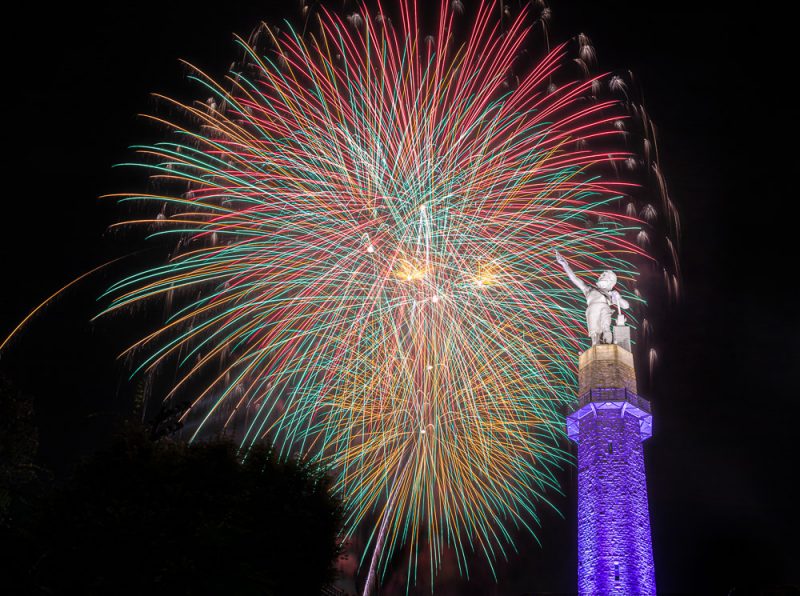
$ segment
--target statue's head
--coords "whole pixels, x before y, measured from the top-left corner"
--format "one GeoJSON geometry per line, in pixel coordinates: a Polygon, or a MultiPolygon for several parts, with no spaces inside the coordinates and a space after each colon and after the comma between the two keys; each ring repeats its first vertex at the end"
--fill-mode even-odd
{"type": "Polygon", "coordinates": [[[616,285],[617,281],[617,277],[613,271],[606,270],[599,276],[596,284],[598,288],[603,290],[610,291],[616,285]]]}

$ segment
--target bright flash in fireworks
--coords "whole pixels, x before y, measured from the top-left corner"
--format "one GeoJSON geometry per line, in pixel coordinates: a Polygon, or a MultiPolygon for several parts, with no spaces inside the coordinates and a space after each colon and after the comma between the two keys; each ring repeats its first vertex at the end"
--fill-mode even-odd
{"type": "Polygon", "coordinates": [[[400,2],[399,18],[364,9],[346,18],[320,11],[315,34],[268,30],[270,50],[238,40],[247,57],[220,83],[195,69],[193,75],[213,97],[192,105],[162,98],[181,119],[153,118],[172,132],[164,142],[138,148],[159,189],[155,194],[125,194],[120,200],[157,204],[159,213],[149,221],[156,236],[173,236],[178,246],[168,261],[112,285],[108,312],[160,296],[168,301],[168,320],[131,348],[143,352],[140,370],[153,371],[170,360],[182,371],[168,397],[193,389],[192,402],[183,419],[193,421],[193,439],[206,428],[234,429],[244,446],[268,439],[285,453],[302,451],[329,465],[347,507],[346,534],[365,529],[382,562],[404,547],[412,564],[425,551],[435,571],[445,548],[453,548],[463,570],[473,550],[494,562],[511,539],[510,529],[536,525],[536,504],[558,487],[553,473],[567,458],[557,445],[563,434],[563,409],[574,397],[574,363],[583,335],[581,307],[552,258],[557,248],[581,271],[615,269],[624,284],[634,280],[632,259],[644,252],[633,240],[645,223],[620,207],[633,186],[606,173],[631,159],[631,152],[606,150],[620,135],[618,102],[591,96],[601,78],[565,77],[566,45],[548,52],[523,75],[510,77],[533,26],[524,15],[509,21],[501,35],[491,4],[481,5],[463,44],[457,43],[453,19],[460,11],[441,1],[437,31],[424,35],[413,1],[400,2]]]}

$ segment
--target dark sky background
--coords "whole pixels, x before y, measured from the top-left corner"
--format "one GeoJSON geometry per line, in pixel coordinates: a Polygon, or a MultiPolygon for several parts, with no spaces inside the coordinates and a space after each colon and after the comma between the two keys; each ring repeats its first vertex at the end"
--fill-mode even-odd
{"type": "MultiPolygon", "coordinates": [[[[795,91],[770,71],[784,53],[779,14],[768,14],[768,5],[734,12],[729,4],[620,0],[554,0],[551,33],[556,42],[583,31],[592,38],[603,70],[633,69],[644,94],[645,102],[660,131],[661,163],[683,219],[682,258],[685,291],[681,304],[655,317],[660,364],[648,393],[655,415],[655,435],[645,446],[658,585],[666,593],[725,593],[734,588],[800,584],[796,473],[800,388],[800,311],[794,286],[798,236],[796,196],[786,183],[797,171],[779,141],[791,135],[784,108],[795,91]]],[[[50,10],[30,1],[5,27],[4,147],[3,233],[0,237],[0,335],[4,335],[36,304],[80,273],[142,245],[106,229],[124,215],[112,201],[97,199],[104,193],[147,188],[143,175],[111,166],[131,157],[127,146],[157,137],[158,131],[135,115],[155,108],[149,93],[156,91],[188,100],[201,92],[185,82],[180,57],[220,76],[234,59],[233,33],[247,34],[260,20],[299,19],[297,2],[227,3],[111,2],[93,11],[71,2],[50,10]]],[[[72,289],[42,312],[0,357],[0,372],[36,399],[43,463],[60,472],[105,441],[119,416],[129,412],[135,385],[127,381],[128,368],[114,357],[141,329],[140,319],[123,317],[91,324],[100,290],[135,264],[127,261],[72,289]]],[[[566,519],[545,513],[540,547],[527,535],[516,540],[519,552],[499,567],[499,584],[487,580],[479,562],[473,583],[445,582],[437,594],[510,594],[574,591],[576,570],[574,498],[556,499],[566,519]]],[[[575,475],[566,470],[562,478],[566,495],[575,495],[575,475]]]]}

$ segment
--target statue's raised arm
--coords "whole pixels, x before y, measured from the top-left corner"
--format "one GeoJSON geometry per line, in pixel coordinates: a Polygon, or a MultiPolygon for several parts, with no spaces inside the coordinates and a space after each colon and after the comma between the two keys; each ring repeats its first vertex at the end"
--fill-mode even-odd
{"type": "Polygon", "coordinates": [[[561,266],[572,283],[585,294],[590,291],[590,287],[576,276],[566,260],[558,251],[555,251],[555,256],[556,260],[561,266]]]}

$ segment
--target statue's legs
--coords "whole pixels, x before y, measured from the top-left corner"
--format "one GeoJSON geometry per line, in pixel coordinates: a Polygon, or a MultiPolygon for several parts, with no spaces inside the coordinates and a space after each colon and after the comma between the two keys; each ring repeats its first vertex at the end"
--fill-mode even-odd
{"type": "Polygon", "coordinates": [[[604,308],[601,314],[600,326],[602,330],[602,343],[607,344],[613,343],[613,335],[611,330],[612,312],[608,306],[603,305],[604,308]]]}
{"type": "Polygon", "coordinates": [[[611,331],[612,313],[611,308],[605,303],[590,304],[586,311],[587,327],[593,345],[600,343],[604,343],[608,344],[613,343],[613,336],[611,331]]]}

